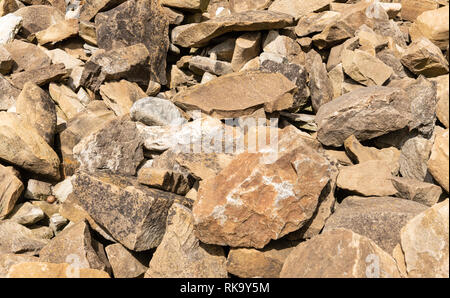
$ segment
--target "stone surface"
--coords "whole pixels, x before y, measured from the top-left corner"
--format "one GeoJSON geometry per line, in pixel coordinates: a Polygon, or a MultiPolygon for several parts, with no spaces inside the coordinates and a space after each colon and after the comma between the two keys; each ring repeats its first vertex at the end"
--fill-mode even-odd
{"type": "Polygon", "coordinates": [[[99,12],[118,5],[126,1],[127,0],[86,0],[84,4],[83,6],[82,4],[79,14],[80,20],[85,21],[89,21],[93,19],[97,14],[99,12]]]}
{"type": "Polygon", "coordinates": [[[396,194],[397,190],[393,186],[391,181],[392,175],[390,164],[388,162],[379,160],[371,160],[355,165],[341,168],[337,180],[337,186],[342,189],[364,196],[388,196],[396,194]]]}
{"type": "Polygon", "coordinates": [[[21,119],[17,114],[4,112],[0,112],[0,159],[1,159],[18,166],[33,173],[55,179],[58,179],[60,175],[59,170],[60,161],[57,155],[53,150],[39,134],[37,130],[21,119]]]}
{"type": "Polygon", "coordinates": [[[188,178],[182,173],[168,169],[160,168],[155,168],[151,167],[149,168],[143,168],[138,171],[138,182],[142,184],[147,185],[151,187],[174,193],[181,195],[185,195],[190,189],[190,182],[188,178]]]}
{"type": "Polygon", "coordinates": [[[413,24],[410,29],[410,34],[413,41],[422,37],[426,37],[442,50],[445,50],[448,45],[449,41],[449,16],[448,1],[446,6],[444,6],[438,9],[426,11],[419,15],[416,20],[413,24]]]}
{"type": "Polygon", "coordinates": [[[199,189],[198,198],[195,202],[193,211],[195,220],[196,235],[202,242],[237,247],[249,247],[262,248],[272,239],[277,239],[300,228],[308,222],[324,195],[323,191],[329,182],[331,173],[331,167],[328,161],[318,150],[318,145],[314,140],[304,136],[295,129],[286,129],[280,138],[278,156],[271,156],[273,163],[265,164],[263,153],[243,153],[239,155],[215,177],[202,182],[199,189]]]}
{"type": "Polygon", "coordinates": [[[12,221],[22,225],[31,225],[43,219],[44,217],[44,212],[38,207],[34,205],[29,202],[24,203],[16,206],[8,217],[12,221]]]}
{"type": "Polygon", "coordinates": [[[43,30],[35,33],[36,38],[39,44],[41,45],[49,43],[55,43],[71,37],[78,34],[79,28],[78,20],[74,19],[69,19],[57,23],[43,30]]]}
{"type": "Polygon", "coordinates": [[[11,106],[13,106],[16,100],[16,99],[20,93],[20,90],[12,85],[9,81],[0,74],[0,111],[4,111],[8,110],[11,106]]]}
{"type": "Polygon", "coordinates": [[[183,92],[177,94],[173,100],[177,104],[188,110],[200,110],[209,115],[220,118],[233,118],[252,114],[255,111],[263,107],[266,112],[272,112],[281,110],[291,108],[293,104],[293,95],[296,90],[296,86],[284,76],[280,74],[265,73],[259,72],[245,72],[243,73],[236,73],[221,77],[204,84],[193,87],[183,92]]]}
{"type": "Polygon", "coordinates": [[[393,184],[396,189],[397,189],[399,197],[405,199],[411,200],[422,204],[428,206],[432,206],[437,203],[440,198],[442,193],[442,189],[438,186],[434,184],[423,182],[418,180],[405,178],[401,177],[395,177],[391,179],[393,184]]]}
{"type": "Polygon", "coordinates": [[[280,12],[292,15],[293,17],[298,18],[308,13],[315,12],[324,9],[333,1],[329,0],[305,0],[301,2],[286,0],[275,0],[271,6],[270,6],[269,10],[272,11],[280,12]]]}
{"type": "Polygon", "coordinates": [[[295,33],[300,37],[307,36],[311,34],[323,31],[327,25],[334,23],[337,19],[341,17],[341,13],[333,11],[326,11],[318,13],[309,13],[300,17],[299,21],[295,29],[295,33]]]}
{"type": "Polygon", "coordinates": [[[56,113],[55,104],[47,93],[34,83],[28,82],[24,86],[16,101],[16,112],[32,126],[36,129],[41,137],[52,147],[54,140],[54,136],[56,132],[56,113]]]}
{"type": "Polygon", "coordinates": [[[148,269],[148,268],[141,263],[132,253],[120,244],[114,244],[108,245],[105,249],[107,256],[112,268],[112,272],[115,278],[135,278],[142,277],[148,269]]]}
{"type": "Polygon", "coordinates": [[[400,277],[395,260],[371,240],[346,229],[337,229],[322,234],[300,244],[294,248],[287,258],[281,271],[280,277],[285,278],[373,278],[379,277],[386,278],[396,278],[400,277]]]}
{"type": "Polygon", "coordinates": [[[106,267],[98,255],[97,250],[99,245],[96,240],[92,239],[89,226],[86,222],[82,221],[61,232],[44,247],[40,250],[39,257],[42,262],[59,263],[69,263],[71,258],[76,259],[79,268],[87,268],[101,270],[105,271],[106,267]]]}
{"type": "Polygon", "coordinates": [[[198,75],[202,75],[206,72],[208,72],[218,76],[228,74],[234,72],[231,64],[227,62],[216,60],[215,59],[201,56],[193,56],[189,61],[189,68],[193,73],[198,75]]]}
{"type": "Polygon", "coordinates": [[[67,118],[69,120],[76,116],[79,112],[83,111],[85,107],[79,100],[76,93],[75,93],[68,87],[62,84],[50,83],[49,86],[49,93],[54,102],[58,104],[58,107],[62,110],[64,114],[67,118]]]}
{"type": "Polygon", "coordinates": [[[439,6],[436,0],[401,0],[401,6],[402,4],[401,12],[401,16],[403,20],[407,20],[413,22],[417,19],[416,18],[424,12],[429,10],[433,10],[438,8],[439,6]]]}
{"type": "Polygon", "coordinates": [[[322,144],[330,146],[341,146],[348,137],[353,135],[360,141],[371,139],[406,127],[412,119],[409,110],[409,100],[407,95],[403,90],[396,88],[383,87],[373,86],[375,87],[360,88],[352,92],[346,94],[322,106],[319,110],[316,116],[316,122],[318,125],[318,139],[322,144]]]}
{"type": "Polygon", "coordinates": [[[428,163],[428,169],[431,174],[434,178],[442,187],[448,194],[449,190],[449,129],[448,129],[441,133],[437,133],[428,163]]]}
{"type": "Polygon", "coordinates": [[[309,87],[311,95],[311,99],[313,110],[317,112],[321,106],[329,102],[333,99],[333,88],[331,80],[329,79],[327,71],[322,59],[318,53],[312,50],[307,54],[306,63],[306,68],[309,74],[309,87]]]}
{"type": "Polygon", "coordinates": [[[302,50],[300,45],[293,39],[287,36],[281,35],[277,30],[270,30],[262,45],[264,53],[275,54],[287,59],[289,62],[298,64],[303,65],[305,64],[305,54],[302,50]]]}
{"type": "Polygon", "coordinates": [[[3,45],[0,45],[0,76],[1,74],[5,75],[9,74],[13,66],[14,62],[14,61],[11,55],[6,49],[3,45]]]}
{"type": "Polygon", "coordinates": [[[19,178],[19,174],[11,167],[5,167],[0,164],[0,218],[3,218],[10,213],[13,209],[15,204],[21,195],[24,189],[24,185],[19,178]]]}
{"type": "Polygon", "coordinates": [[[407,222],[421,212],[428,208],[421,204],[399,198],[389,197],[347,197],[336,207],[336,211],[330,216],[326,222],[323,232],[341,228],[347,229],[372,240],[382,249],[391,254],[395,246],[400,243],[400,231],[407,222]]]}
{"type": "Polygon", "coordinates": [[[27,262],[35,262],[39,260],[37,257],[20,254],[14,254],[8,253],[6,254],[1,254],[0,257],[0,278],[6,278],[8,272],[11,266],[15,265],[16,264],[27,262]]]}
{"type": "Polygon", "coordinates": [[[81,85],[93,91],[98,91],[103,82],[107,81],[125,79],[131,82],[135,82],[143,86],[147,85],[149,81],[149,72],[148,65],[150,55],[146,47],[142,44],[138,44],[132,46],[105,51],[103,49],[96,51],[94,55],[87,61],[80,81],[81,85]]]}
{"type": "Polygon", "coordinates": [[[246,63],[254,58],[259,54],[261,47],[261,32],[255,32],[253,33],[246,33],[242,35],[236,39],[235,46],[231,63],[234,71],[239,71],[246,63]]]}
{"type": "Polygon", "coordinates": [[[0,221],[0,239],[3,239],[0,243],[0,254],[7,253],[18,253],[30,255],[35,255],[45,246],[47,242],[43,240],[36,237],[31,230],[19,224],[9,220],[0,221]]]}
{"type": "Polygon", "coordinates": [[[64,14],[60,11],[52,6],[44,5],[34,5],[30,6],[25,6],[14,12],[14,16],[15,15],[23,18],[22,27],[22,33],[26,36],[33,34],[46,29],[53,25],[58,23],[64,21],[64,14]]]}
{"type": "Polygon", "coordinates": [[[150,262],[146,277],[157,278],[177,277],[178,278],[222,278],[227,277],[226,264],[226,257],[222,247],[213,245],[204,244],[199,241],[194,234],[194,218],[191,211],[183,205],[175,203],[170,209],[167,218],[167,225],[166,232],[162,241],[156,250],[150,262]]]}
{"type": "Polygon", "coordinates": [[[22,27],[23,19],[20,17],[13,14],[8,14],[0,17],[0,45],[5,44],[6,44],[13,41],[15,37],[15,36],[21,28],[22,27]]]}
{"type": "Polygon", "coordinates": [[[431,80],[437,83],[437,99],[438,101],[436,107],[436,115],[440,122],[447,128],[449,128],[449,75],[440,76],[432,79],[431,80]]]}
{"type": "Polygon", "coordinates": [[[172,42],[183,47],[198,47],[206,44],[212,39],[229,32],[238,31],[257,31],[283,28],[293,24],[293,18],[287,14],[269,11],[246,11],[248,12],[234,13],[228,16],[218,17],[205,22],[178,26],[172,30],[172,42]]]}
{"type": "Polygon", "coordinates": [[[11,77],[11,84],[20,89],[23,89],[25,84],[31,81],[32,82],[39,86],[45,85],[51,82],[60,81],[63,77],[67,76],[67,71],[65,68],[64,64],[52,64],[52,65],[21,72],[12,74],[11,77]]]}
{"type": "Polygon", "coordinates": [[[431,182],[431,177],[427,170],[427,163],[430,156],[433,144],[433,140],[429,140],[420,136],[415,136],[405,141],[401,149],[401,153],[399,161],[400,167],[400,172],[403,177],[408,178],[415,179],[421,181],[431,182]]]}
{"type": "Polygon", "coordinates": [[[9,52],[11,56],[14,61],[13,70],[15,72],[26,70],[31,70],[40,68],[50,66],[51,60],[42,49],[37,46],[36,45],[19,40],[14,40],[14,41],[5,45],[5,49],[9,52]]]}
{"type": "Polygon", "coordinates": [[[436,278],[436,277],[445,278],[449,278],[449,201],[448,199],[443,202],[439,203],[419,214],[408,222],[401,231],[401,244],[405,257],[407,273],[409,277],[417,278],[421,277],[436,278]]]}
{"type": "Polygon", "coordinates": [[[105,104],[118,116],[122,116],[130,113],[130,110],[134,103],[140,99],[147,97],[146,93],[135,83],[131,83],[125,80],[122,80],[118,82],[108,82],[104,84],[100,87],[100,93],[105,104]]]}
{"type": "Polygon", "coordinates": [[[95,23],[98,47],[107,50],[117,49],[141,43],[147,47],[149,55],[149,64],[150,80],[157,82],[161,84],[166,84],[166,57],[169,45],[169,21],[157,0],[148,0],[144,1],[128,1],[110,10],[98,14],[95,18],[95,23]]]}
{"type": "Polygon", "coordinates": [[[181,125],[187,122],[185,118],[181,114],[178,108],[171,102],[167,100],[159,98],[153,97],[145,97],[135,102],[131,108],[130,112],[132,120],[141,122],[146,125],[152,126],[181,125]]]}
{"type": "Polygon", "coordinates": [[[90,174],[79,172],[74,177],[72,181],[73,187],[73,195],[77,203],[100,225],[116,240],[129,249],[135,251],[144,251],[158,246],[162,240],[165,230],[165,223],[168,210],[175,200],[183,201],[182,198],[170,193],[141,186],[136,182],[134,178],[102,173],[90,174]],[[108,213],[104,212],[108,209],[108,213]]]}
{"type": "Polygon", "coordinates": [[[209,0],[190,0],[186,1],[180,0],[162,0],[161,3],[163,5],[183,10],[194,11],[205,11],[209,3],[209,0]]]}
{"type": "Polygon", "coordinates": [[[74,157],[80,162],[80,168],[92,172],[106,169],[116,174],[135,175],[137,167],[144,159],[141,140],[135,124],[125,118],[113,120],[99,130],[82,139],[73,149],[74,157]]]}
{"type": "Polygon", "coordinates": [[[99,270],[82,268],[80,269],[76,269],[76,266],[70,264],[64,263],[59,264],[44,262],[38,261],[40,262],[25,262],[13,265],[8,271],[7,278],[109,278],[110,276],[106,272],[99,270]]]}
{"type": "Polygon", "coordinates": [[[447,74],[449,71],[449,66],[448,62],[443,55],[440,49],[429,40],[426,38],[420,38],[412,43],[406,50],[403,54],[401,58],[401,62],[411,71],[416,74],[422,74],[428,77],[434,77],[447,74]]]}

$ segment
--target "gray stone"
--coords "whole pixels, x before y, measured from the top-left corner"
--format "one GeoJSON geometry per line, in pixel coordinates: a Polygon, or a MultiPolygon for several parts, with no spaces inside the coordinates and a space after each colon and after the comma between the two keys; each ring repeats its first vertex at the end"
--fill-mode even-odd
{"type": "Polygon", "coordinates": [[[411,200],[422,204],[428,206],[432,206],[437,203],[440,198],[442,194],[442,189],[438,186],[434,184],[423,182],[418,180],[405,178],[401,177],[395,177],[391,179],[394,186],[397,190],[400,198],[411,200]]]}

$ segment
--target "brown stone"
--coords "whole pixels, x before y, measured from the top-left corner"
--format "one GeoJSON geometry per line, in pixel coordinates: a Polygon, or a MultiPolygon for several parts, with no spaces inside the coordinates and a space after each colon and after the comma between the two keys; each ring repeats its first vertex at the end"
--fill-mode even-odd
{"type": "Polygon", "coordinates": [[[238,71],[249,61],[259,55],[261,44],[261,32],[256,32],[254,33],[247,33],[242,35],[238,38],[236,40],[232,61],[231,61],[234,71],[238,71]]]}
{"type": "Polygon", "coordinates": [[[431,174],[434,178],[442,187],[448,194],[449,190],[449,129],[447,129],[441,133],[437,133],[428,163],[428,169],[431,174]]]}
{"type": "Polygon", "coordinates": [[[15,87],[5,78],[0,74],[0,111],[5,111],[7,110],[14,105],[16,99],[20,93],[20,89],[19,89],[15,87]]]}
{"type": "Polygon", "coordinates": [[[52,65],[31,70],[12,74],[11,77],[11,83],[16,87],[22,90],[27,82],[32,82],[39,86],[42,86],[51,82],[58,81],[60,80],[68,74],[65,68],[64,64],[52,64],[52,65]]]}
{"type": "Polygon", "coordinates": [[[27,262],[35,262],[39,260],[37,257],[20,254],[14,254],[9,253],[5,254],[0,254],[0,278],[6,278],[8,272],[11,266],[15,265],[16,264],[27,262]]]}
{"type": "Polygon", "coordinates": [[[271,6],[269,7],[269,11],[273,11],[278,12],[289,14],[297,19],[302,16],[312,12],[320,11],[328,7],[332,0],[305,0],[300,2],[296,1],[284,0],[275,0],[271,6]]]}
{"type": "Polygon", "coordinates": [[[22,193],[24,189],[24,185],[18,177],[18,173],[11,167],[5,167],[0,164],[0,219],[4,218],[7,215],[13,210],[15,204],[22,193]]]}
{"type": "Polygon", "coordinates": [[[447,1],[446,5],[438,9],[426,11],[419,15],[416,20],[412,25],[409,31],[413,41],[422,37],[428,38],[432,42],[442,50],[444,51],[447,47],[449,43],[449,7],[447,1]]]}
{"type": "Polygon", "coordinates": [[[437,99],[438,101],[436,107],[436,115],[440,122],[447,128],[449,128],[449,75],[439,76],[430,80],[437,83],[437,99]]]}
{"type": "Polygon", "coordinates": [[[168,170],[170,169],[156,168],[151,167],[149,168],[143,168],[138,171],[138,182],[145,185],[181,195],[185,195],[190,189],[190,182],[186,176],[179,172],[168,170]]]}
{"type": "Polygon", "coordinates": [[[436,0],[401,0],[401,6],[402,4],[401,13],[401,19],[406,20],[414,22],[419,15],[426,11],[431,10],[438,9],[439,5],[436,0]]]}
{"type": "Polygon", "coordinates": [[[327,25],[334,23],[341,15],[341,13],[332,11],[325,11],[318,13],[309,13],[301,17],[300,18],[298,23],[295,29],[295,33],[300,37],[308,36],[312,33],[315,33],[323,31],[327,25]]]}
{"type": "Polygon", "coordinates": [[[414,179],[421,181],[431,182],[431,177],[427,170],[427,163],[430,156],[433,144],[433,140],[426,139],[420,136],[416,136],[410,138],[405,141],[401,148],[401,153],[399,161],[400,167],[400,172],[402,177],[414,179]]]}
{"type": "Polygon", "coordinates": [[[93,269],[79,268],[75,265],[68,264],[66,263],[58,264],[43,262],[24,262],[22,263],[16,264],[10,267],[9,272],[8,270],[7,278],[109,278],[110,276],[106,272],[99,270],[93,269]]]}
{"type": "Polygon", "coordinates": [[[20,253],[30,255],[36,255],[42,247],[46,246],[47,240],[39,239],[35,236],[31,230],[19,224],[9,220],[0,221],[0,239],[3,239],[0,243],[0,254],[7,253],[20,253]]]}
{"type": "Polygon", "coordinates": [[[432,206],[437,203],[440,198],[442,193],[442,189],[438,186],[434,184],[423,182],[418,180],[405,178],[401,177],[395,177],[391,179],[394,186],[397,190],[400,198],[411,200],[422,204],[428,206],[432,206]]]}
{"type": "Polygon", "coordinates": [[[36,33],[36,37],[39,44],[42,45],[49,43],[53,43],[59,42],[63,40],[78,34],[79,29],[78,20],[76,19],[68,19],[61,22],[59,22],[43,30],[36,33]]]}
{"type": "Polygon", "coordinates": [[[5,75],[9,74],[12,69],[14,62],[14,61],[11,55],[6,49],[4,46],[5,45],[0,45],[0,76],[1,74],[5,75]]]}
{"type": "Polygon", "coordinates": [[[81,8],[80,15],[80,20],[85,21],[91,21],[97,14],[99,12],[103,10],[108,10],[108,8],[111,8],[120,4],[126,1],[127,0],[86,0],[84,4],[81,8]]]}
{"type": "Polygon", "coordinates": [[[79,112],[83,111],[85,107],[79,100],[76,93],[75,93],[67,86],[62,84],[50,83],[49,86],[49,92],[54,102],[58,104],[58,106],[62,111],[66,117],[67,120],[69,120],[76,116],[79,112]]]}
{"type": "Polygon", "coordinates": [[[125,80],[122,80],[118,82],[108,82],[104,84],[100,87],[100,93],[105,104],[118,116],[122,116],[130,113],[130,109],[137,100],[147,97],[146,93],[135,83],[131,83],[125,80]]]}
{"type": "Polygon", "coordinates": [[[328,75],[325,65],[322,60],[321,56],[313,50],[308,52],[306,58],[306,68],[309,74],[309,87],[311,95],[311,99],[313,110],[317,112],[321,106],[329,102],[333,99],[333,88],[332,83],[328,75]]]}
{"type": "Polygon", "coordinates": [[[120,244],[114,244],[108,245],[105,249],[107,255],[112,268],[112,272],[115,278],[138,278],[144,275],[148,268],[141,263],[132,253],[120,244]]]}
{"type": "Polygon", "coordinates": [[[46,5],[34,5],[30,6],[25,6],[14,12],[15,15],[22,17],[23,21],[22,26],[22,33],[26,36],[33,34],[46,29],[53,25],[58,23],[64,21],[64,14],[60,11],[54,7],[46,5]]]}
{"type": "Polygon", "coordinates": [[[11,56],[14,61],[13,70],[15,72],[26,70],[31,70],[40,68],[50,66],[51,60],[45,53],[42,49],[32,43],[28,43],[20,40],[15,40],[12,42],[4,45],[4,48],[9,52],[11,56]]]}

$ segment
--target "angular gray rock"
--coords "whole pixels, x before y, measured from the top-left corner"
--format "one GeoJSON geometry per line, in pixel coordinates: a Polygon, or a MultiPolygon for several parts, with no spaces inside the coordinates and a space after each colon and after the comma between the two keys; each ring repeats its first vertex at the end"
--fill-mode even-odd
{"type": "Polygon", "coordinates": [[[164,99],[153,97],[147,97],[139,100],[134,103],[130,111],[131,119],[134,121],[138,121],[146,125],[151,126],[181,125],[188,121],[181,115],[180,111],[171,101],[164,99]]]}

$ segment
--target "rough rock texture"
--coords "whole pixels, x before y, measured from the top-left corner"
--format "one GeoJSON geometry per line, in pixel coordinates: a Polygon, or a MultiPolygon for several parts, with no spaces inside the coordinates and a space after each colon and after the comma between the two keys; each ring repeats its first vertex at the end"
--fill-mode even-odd
{"type": "Polygon", "coordinates": [[[166,232],[162,241],[156,250],[150,262],[146,277],[157,278],[177,277],[178,278],[219,278],[227,277],[226,264],[226,258],[222,247],[213,245],[203,244],[194,236],[194,219],[191,211],[183,205],[175,203],[170,209],[167,219],[167,225],[166,232]]]}
{"type": "Polygon", "coordinates": [[[24,185],[19,178],[19,174],[11,167],[5,167],[0,164],[0,219],[4,217],[10,213],[13,209],[15,204],[21,195],[24,189],[24,185]]]}
{"type": "Polygon", "coordinates": [[[410,35],[413,40],[423,37],[422,36],[427,38],[440,48],[441,50],[445,50],[448,45],[449,39],[449,16],[448,1],[447,5],[442,7],[438,9],[430,10],[426,11],[419,15],[415,21],[412,25],[410,29],[410,35]]]}
{"type": "Polygon", "coordinates": [[[178,108],[171,102],[167,100],[159,98],[153,97],[144,97],[135,102],[131,108],[130,113],[133,121],[138,121],[146,125],[153,126],[177,125],[181,125],[188,121],[184,118],[181,114],[178,108]]]}
{"type": "Polygon", "coordinates": [[[0,254],[0,278],[6,278],[8,272],[11,266],[15,265],[16,264],[27,262],[35,262],[39,260],[37,257],[20,254],[13,254],[10,253],[6,254],[0,254]]]}
{"type": "Polygon", "coordinates": [[[165,222],[168,211],[174,201],[177,200],[182,202],[184,199],[173,194],[141,186],[132,178],[104,173],[90,174],[79,172],[74,177],[72,181],[73,187],[73,195],[76,200],[83,209],[116,240],[130,250],[139,251],[147,250],[158,246],[162,240],[165,230],[165,222]],[[104,212],[108,209],[108,213],[104,212]]]}
{"type": "Polygon", "coordinates": [[[336,207],[336,211],[328,218],[324,228],[324,232],[339,228],[349,229],[358,234],[369,238],[385,251],[391,253],[396,245],[400,242],[400,230],[408,221],[421,212],[428,208],[421,204],[399,198],[389,197],[347,197],[336,207]]]}
{"type": "Polygon", "coordinates": [[[330,0],[305,0],[301,2],[286,0],[275,0],[273,4],[270,6],[269,10],[272,11],[280,12],[292,15],[293,17],[298,18],[303,15],[313,12],[318,11],[328,6],[332,1],[330,0]]]}
{"type": "Polygon", "coordinates": [[[44,213],[41,208],[30,203],[30,202],[26,202],[15,206],[11,213],[8,217],[11,221],[27,226],[27,225],[31,225],[43,219],[44,219],[44,213]]]}
{"type": "Polygon", "coordinates": [[[22,18],[22,33],[26,36],[33,34],[46,29],[51,26],[63,21],[64,21],[64,14],[57,9],[51,6],[45,5],[33,5],[21,8],[13,13],[13,14],[22,18]]]}
{"type": "Polygon", "coordinates": [[[436,107],[436,115],[440,122],[447,128],[449,128],[449,75],[441,76],[431,79],[437,83],[437,97],[438,101],[436,107]]]}
{"type": "Polygon", "coordinates": [[[431,174],[438,182],[447,193],[449,192],[449,129],[448,129],[441,133],[437,133],[428,163],[428,169],[431,174]]]}
{"type": "Polygon", "coordinates": [[[400,168],[400,172],[402,177],[414,179],[421,181],[431,182],[430,174],[428,172],[428,168],[427,163],[431,153],[433,144],[433,140],[429,140],[420,136],[415,136],[405,141],[401,149],[401,154],[399,160],[400,168]]]}
{"type": "Polygon", "coordinates": [[[132,253],[120,244],[114,244],[108,245],[105,249],[107,255],[112,268],[112,272],[115,278],[134,278],[141,277],[144,275],[148,268],[141,263],[132,253]]]}
{"type": "Polygon", "coordinates": [[[149,54],[149,60],[150,80],[157,82],[161,84],[166,84],[166,57],[169,46],[169,38],[168,34],[169,26],[169,21],[157,0],[150,0],[140,1],[132,0],[124,3],[106,12],[100,13],[95,17],[95,21],[97,41],[99,48],[107,50],[117,49],[141,43],[147,47],[149,54]]]}
{"type": "Polygon", "coordinates": [[[389,254],[383,250],[370,239],[345,229],[337,229],[332,231],[326,232],[298,245],[293,250],[286,259],[280,275],[283,278],[306,278],[310,277],[335,278],[371,278],[375,277],[390,278],[396,278],[401,277],[395,261],[389,254]]]}
{"type": "Polygon", "coordinates": [[[146,93],[135,83],[131,83],[125,80],[122,80],[118,82],[108,82],[104,84],[100,87],[100,93],[105,104],[118,116],[122,116],[130,113],[131,108],[135,102],[143,98],[147,97],[146,93]]]}
{"type": "Polygon", "coordinates": [[[42,86],[54,81],[60,81],[63,77],[67,76],[67,71],[65,68],[64,64],[53,64],[48,66],[38,68],[26,71],[15,73],[11,75],[11,83],[17,88],[22,89],[26,83],[31,81],[39,86],[42,86]]]}
{"type": "Polygon", "coordinates": [[[14,71],[31,70],[39,68],[48,66],[51,64],[51,60],[45,53],[42,49],[35,45],[16,39],[10,43],[4,45],[4,47],[10,54],[14,62],[12,69],[14,71]]]}
{"type": "Polygon", "coordinates": [[[306,65],[309,75],[309,87],[311,95],[311,100],[314,111],[318,111],[321,106],[329,102],[333,99],[333,89],[331,81],[328,76],[326,68],[319,54],[314,51],[311,51],[307,53],[306,65]]]}
{"type": "Polygon", "coordinates": [[[408,222],[401,231],[401,244],[405,257],[407,272],[409,277],[434,277],[449,278],[449,201],[448,199],[443,202],[439,203],[419,214],[408,222]]]}
{"type": "Polygon", "coordinates": [[[58,264],[43,262],[24,262],[18,264],[12,265],[8,272],[7,278],[109,278],[110,276],[106,272],[94,269],[88,269],[84,268],[78,269],[73,265],[65,263],[58,264]]]}
{"type": "Polygon", "coordinates": [[[327,159],[317,151],[318,145],[311,139],[303,137],[292,129],[284,132],[279,144],[279,154],[274,158],[274,162],[269,164],[264,163],[264,156],[260,153],[243,153],[237,157],[215,177],[202,182],[199,189],[198,198],[195,202],[193,211],[195,220],[196,236],[203,242],[223,245],[262,248],[272,239],[277,239],[302,227],[311,218],[321,199],[322,192],[329,182],[331,167],[327,159]]]}
{"type": "Polygon", "coordinates": [[[20,93],[20,90],[15,87],[7,80],[0,74],[0,111],[5,111],[9,109],[10,107],[14,105],[16,99],[20,93]]]}
{"type": "Polygon", "coordinates": [[[0,221],[0,239],[3,239],[0,243],[0,254],[7,253],[18,253],[30,255],[35,255],[45,246],[47,242],[43,240],[36,237],[31,230],[19,224],[9,220],[0,221]]]}
{"type": "Polygon", "coordinates": [[[409,112],[409,100],[407,94],[402,90],[397,88],[381,87],[374,87],[361,88],[340,97],[322,106],[319,110],[316,116],[316,122],[318,125],[318,139],[322,144],[330,146],[341,146],[348,137],[353,135],[360,141],[371,139],[403,128],[407,126],[411,120],[411,116],[409,112]]]}
{"type": "Polygon", "coordinates": [[[438,186],[434,184],[423,182],[417,180],[400,177],[395,177],[391,179],[393,184],[396,189],[397,189],[399,197],[417,202],[427,206],[432,206],[438,202],[442,193],[442,189],[438,186]]]}
{"type": "Polygon", "coordinates": [[[23,19],[20,17],[13,14],[8,14],[8,15],[0,17],[0,45],[2,44],[6,44],[14,40],[15,35],[16,35],[21,28],[23,19]]]}

